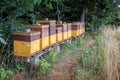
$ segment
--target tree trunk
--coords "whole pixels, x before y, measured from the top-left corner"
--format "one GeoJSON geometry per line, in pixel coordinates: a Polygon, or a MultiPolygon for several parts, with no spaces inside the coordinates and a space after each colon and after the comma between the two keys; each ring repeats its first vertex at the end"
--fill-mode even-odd
{"type": "Polygon", "coordinates": [[[85,15],[87,12],[88,11],[87,8],[83,8],[83,10],[81,16],[81,22],[85,22],[85,15]]]}

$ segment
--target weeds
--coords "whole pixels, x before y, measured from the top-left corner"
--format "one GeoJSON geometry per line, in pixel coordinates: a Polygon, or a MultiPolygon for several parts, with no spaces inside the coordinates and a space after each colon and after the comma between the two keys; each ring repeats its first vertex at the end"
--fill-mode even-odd
{"type": "Polygon", "coordinates": [[[42,59],[39,60],[39,70],[40,74],[44,74],[48,71],[47,70],[50,66],[50,65],[46,60],[42,58],[42,59]]]}
{"type": "Polygon", "coordinates": [[[13,76],[14,72],[10,70],[5,70],[4,68],[0,68],[0,80],[7,80],[5,79],[9,80],[13,80],[13,76]]]}
{"type": "Polygon", "coordinates": [[[53,63],[57,61],[58,53],[56,51],[52,50],[49,52],[49,56],[48,59],[50,60],[47,60],[51,63],[53,63]]]}
{"type": "Polygon", "coordinates": [[[88,49],[87,48],[86,52],[81,55],[78,61],[79,63],[79,67],[76,72],[77,73],[76,75],[77,79],[79,74],[79,78],[83,80],[86,80],[83,75],[84,74],[87,72],[89,77],[88,78],[90,79],[101,80],[100,76],[101,77],[103,78],[101,79],[108,80],[119,80],[120,78],[120,74],[119,70],[120,72],[120,66],[119,68],[120,62],[120,46],[119,48],[120,42],[120,31],[116,30],[118,29],[112,28],[107,28],[109,27],[101,29],[99,34],[94,37],[96,41],[96,43],[88,49]]]}
{"type": "Polygon", "coordinates": [[[87,72],[82,69],[78,69],[76,73],[76,80],[84,80],[88,79],[89,75],[89,72],[87,72]]]}
{"type": "Polygon", "coordinates": [[[103,47],[105,60],[104,63],[105,70],[107,78],[106,80],[119,80],[120,79],[119,72],[120,67],[118,67],[120,64],[120,51],[119,46],[120,42],[119,37],[120,31],[116,30],[118,29],[112,28],[106,28],[102,30],[102,34],[104,35],[105,39],[105,43],[103,47]]]}

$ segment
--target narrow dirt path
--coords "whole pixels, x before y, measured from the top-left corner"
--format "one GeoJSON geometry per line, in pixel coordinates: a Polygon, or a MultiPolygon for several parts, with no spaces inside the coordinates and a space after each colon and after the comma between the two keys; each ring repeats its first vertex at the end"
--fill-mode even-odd
{"type": "Polygon", "coordinates": [[[38,80],[75,80],[74,72],[75,74],[74,70],[75,72],[75,66],[76,66],[78,61],[77,61],[80,55],[81,54],[85,52],[87,48],[88,48],[95,43],[95,40],[91,40],[87,43],[84,43],[83,46],[81,46],[79,50],[78,49],[77,53],[74,54],[70,54],[70,50],[67,50],[67,54],[66,52],[64,56],[66,58],[62,59],[64,58],[59,59],[61,60],[53,66],[54,68],[46,75],[38,78],[38,80]]]}

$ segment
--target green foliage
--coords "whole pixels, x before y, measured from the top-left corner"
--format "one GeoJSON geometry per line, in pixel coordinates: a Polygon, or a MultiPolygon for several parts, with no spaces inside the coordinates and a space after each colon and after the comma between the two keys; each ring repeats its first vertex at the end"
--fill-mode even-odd
{"type": "Polygon", "coordinates": [[[71,44],[69,43],[65,43],[61,45],[62,50],[63,49],[67,49],[71,50],[72,53],[76,53],[79,49],[80,45],[81,47],[82,45],[83,44],[85,40],[89,39],[87,35],[85,36],[87,37],[83,37],[81,36],[77,39],[73,40],[71,44]]]}
{"type": "Polygon", "coordinates": [[[87,80],[89,76],[89,72],[87,72],[82,69],[78,69],[76,73],[76,79],[79,80],[87,80]]]}
{"type": "Polygon", "coordinates": [[[103,70],[103,63],[104,59],[103,56],[98,53],[98,49],[94,46],[88,50],[83,54],[81,56],[79,60],[80,65],[81,67],[86,69],[92,73],[98,75],[96,74],[100,74],[103,70]]]}
{"type": "Polygon", "coordinates": [[[92,47],[87,50],[86,51],[86,52],[81,55],[79,59],[80,68],[87,70],[89,72],[94,75],[99,75],[103,72],[104,68],[104,60],[102,47],[103,43],[103,37],[101,36],[96,36],[96,42],[97,40],[96,44],[95,44],[92,46],[90,46],[92,47]]]}
{"type": "Polygon", "coordinates": [[[63,49],[67,49],[70,48],[71,45],[69,43],[65,43],[61,45],[62,50],[63,49]]]}
{"type": "Polygon", "coordinates": [[[56,15],[60,15],[60,20],[68,22],[79,21],[81,21],[81,15],[83,12],[83,8],[87,8],[87,10],[86,17],[85,17],[87,30],[94,31],[98,29],[101,24],[114,24],[119,25],[120,19],[118,16],[119,16],[119,9],[118,4],[119,6],[120,2],[119,0],[102,0],[104,1],[97,0],[93,1],[85,0],[75,0],[77,1],[71,0],[53,0],[49,1],[45,0],[46,1],[42,1],[44,2],[44,6],[43,4],[42,6],[43,3],[40,3],[42,4],[37,6],[40,6],[36,8],[35,13],[36,13],[40,14],[35,16],[38,18],[39,20],[39,18],[43,18],[47,17],[51,19],[55,19],[58,20],[58,16],[56,15]],[[43,14],[48,14],[47,16],[43,14]],[[57,3],[58,5],[58,10],[57,7],[57,3]],[[41,8],[44,8],[42,11],[41,8]],[[46,4],[47,6],[46,8],[45,6],[46,4]],[[38,9],[39,8],[41,9],[38,9]],[[39,17],[40,16],[42,17],[39,17]]]}
{"type": "Polygon", "coordinates": [[[42,59],[39,60],[39,70],[40,74],[44,74],[48,71],[47,70],[50,66],[50,65],[46,60],[42,58],[42,59]]]}
{"type": "Polygon", "coordinates": [[[34,4],[40,4],[42,0],[34,0],[34,4]]]}
{"type": "Polygon", "coordinates": [[[13,80],[13,76],[14,72],[10,70],[5,70],[4,68],[0,68],[0,80],[6,80],[7,76],[10,80],[13,80]]]}
{"type": "Polygon", "coordinates": [[[57,59],[58,53],[56,51],[52,50],[51,50],[49,54],[49,57],[48,62],[53,63],[57,61],[57,59]]]}

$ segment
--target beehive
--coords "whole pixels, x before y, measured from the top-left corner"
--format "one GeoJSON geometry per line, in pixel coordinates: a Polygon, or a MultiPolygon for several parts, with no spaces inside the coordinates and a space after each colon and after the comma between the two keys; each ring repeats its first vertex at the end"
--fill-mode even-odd
{"type": "Polygon", "coordinates": [[[79,28],[78,24],[74,23],[72,25],[72,37],[76,37],[79,36],[79,28]]]}
{"type": "Polygon", "coordinates": [[[68,39],[68,35],[67,24],[56,24],[56,27],[62,27],[62,39],[64,40],[68,39]]]}
{"type": "Polygon", "coordinates": [[[54,20],[38,20],[35,22],[42,24],[43,25],[47,25],[45,24],[49,25],[49,42],[50,46],[56,44],[57,40],[56,39],[56,21],[54,20]]]}
{"type": "Polygon", "coordinates": [[[45,48],[49,47],[49,25],[29,25],[28,24],[27,29],[31,29],[31,31],[38,31],[42,34],[38,35],[40,36],[40,45],[39,43],[40,47],[40,51],[44,50],[45,48]]]}
{"type": "Polygon", "coordinates": [[[57,33],[57,42],[61,42],[62,40],[62,27],[57,27],[56,31],[57,33]]]}
{"type": "Polygon", "coordinates": [[[81,28],[81,33],[82,35],[85,31],[85,23],[81,22],[80,24],[81,28]]]}
{"type": "Polygon", "coordinates": [[[39,46],[40,42],[40,35],[39,37],[40,33],[41,32],[15,32],[13,33],[14,45],[14,54],[15,56],[30,57],[40,51],[40,44],[39,46]]]}
{"type": "Polygon", "coordinates": [[[72,32],[71,27],[72,29],[72,24],[70,23],[67,24],[68,28],[67,26],[68,30],[68,38],[71,38],[72,36],[72,32]]]}
{"type": "Polygon", "coordinates": [[[81,36],[82,32],[81,21],[80,23],[79,21],[79,33],[81,36]]]}
{"type": "Polygon", "coordinates": [[[81,34],[81,23],[79,22],[77,22],[77,24],[79,27],[79,37],[81,34]]]}

